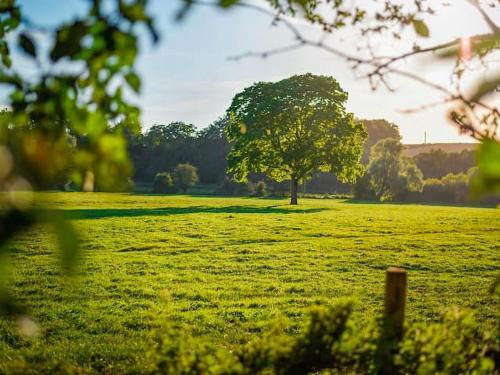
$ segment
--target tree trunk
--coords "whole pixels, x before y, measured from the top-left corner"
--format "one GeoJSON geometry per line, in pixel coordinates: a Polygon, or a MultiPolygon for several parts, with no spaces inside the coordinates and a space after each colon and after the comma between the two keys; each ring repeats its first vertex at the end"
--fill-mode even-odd
{"type": "Polygon", "coordinates": [[[298,181],[296,178],[292,178],[291,181],[290,190],[291,188],[291,197],[290,204],[293,205],[297,205],[297,197],[298,185],[298,181]]]}

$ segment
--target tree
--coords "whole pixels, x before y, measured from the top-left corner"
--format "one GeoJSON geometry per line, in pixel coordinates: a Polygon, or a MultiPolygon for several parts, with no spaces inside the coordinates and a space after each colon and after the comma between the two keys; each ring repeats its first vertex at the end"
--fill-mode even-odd
{"type": "Polygon", "coordinates": [[[174,193],[176,192],[176,188],[174,184],[174,181],[171,174],[167,172],[161,172],[156,174],[154,179],[153,182],[153,192],[156,193],[165,194],[174,193]]]}
{"type": "Polygon", "coordinates": [[[197,184],[199,179],[198,180],[197,168],[187,163],[183,163],[177,165],[174,170],[174,178],[175,186],[180,190],[185,193],[187,190],[187,188],[193,186],[197,184]]]}
{"type": "Polygon", "coordinates": [[[197,133],[192,163],[197,166],[200,179],[203,183],[211,184],[216,183],[222,183],[226,174],[227,164],[227,156],[231,148],[224,130],[229,121],[228,116],[223,116],[216,120],[211,124],[197,133]]]}
{"type": "Polygon", "coordinates": [[[467,172],[471,168],[477,164],[474,157],[474,151],[470,150],[463,150],[460,152],[447,153],[441,149],[433,149],[427,152],[420,153],[414,156],[414,160],[417,165],[423,174],[424,178],[441,178],[450,173],[458,174],[467,172]]]}
{"type": "MultiPolygon", "coordinates": [[[[172,171],[179,163],[192,162],[192,158],[194,153],[194,145],[196,132],[194,125],[178,121],[170,123],[167,125],[154,125],[144,134],[144,146],[148,151],[149,168],[147,170],[148,174],[153,174],[166,170],[172,171]]],[[[148,181],[152,180],[150,176],[146,174],[143,178],[148,181]]]]}
{"type": "Polygon", "coordinates": [[[401,139],[398,126],[384,119],[375,119],[371,120],[358,120],[364,124],[367,134],[367,138],[364,144],[363,151],[362,162],[364,165],[368,164],[371,149],[379,140],[389,138],[401,139]]]}
{"type": "Polygon", "coordinates": [[[370,161],[367,170],[368,180],[377,198],[382,201],[391,200],[398,197],[407,192],[417,192],[422,191],[423,182],[422,179],[422,174],[411,159],[402,156],[403,146],[398,139],[388,138],[380,141],[374,145],[371,152],[370,161]]]}
{"type": "Polygon", "coordinates": [[[259,197],[263,197],[267,195],[267,186],[265,182],[263,181],[258,181],[256,185],[255,186],[255,195],[259,197]]]}
{"type": "Polygon", "coordinates": [[[467,200],[469,193],[469,177],[464,173],[452,174],[454,173],[449,173],[441,179],[444,186],[444,190],[447,196],[451,198],[455,202],[464,202],[467,200]]]}
{"type": "Polygon", "coordinates": [[[234,143],[228,158],[228,171],[234,174],[236,179],[245,181],[250,171],[266,174],[277,181],[290,180],[291,205],[297,204],[297,190],[299,181],[309,178],[316,171],[333,171],[341,181],[354,181],[363,169],[359,162],[366,133],[362,125],[355,122],[352,114],[347,112],[344,106],[347,99],[347,94],[334,78],[307,74],[294,76],[275,83],[265,82],[256,83],[235,96],[228,111],[230,122],[226,129],[229,141],[234,143]]]}
{"type": "Polygon", "coordinates": [[[203,0],[184,0],[184,6],[179,13],[179,18],[183,17],[192,6],[198,4],[217,6],[224,8],[237,7],[250,9],[269,16],[273,25],[280,24],[288,30],[293,38],[291,44],[269,50],[249,52],[231,57],[236,60],[246,57],[267,57],[307,47],[319,48],[348,64],[351,69],[368,80],[372,89],[384,87],[392,91],[391,78],[396,76],[411,80],[440,94],[444,99],[413,110],[439,105],[446,106],[448,117],[461,133],[469,135],[481,141],[478,154],[481,170],[475,184],[477,192],[500,192],[500,107],[495,99],[500,81],[500,73],[493,69],[498,60],[494,58],[500,46],[500,24],[494,16],[499,6],[498,1],[471,0],[463,3],[468,3],[471,15],[482,18],[485,31],[480,34],[462,37],[449,37],[446,27],[439,27],[440,23],[427,21],[436,13],[450,12],[460,2],[415,0],[410,2],[391,0],[372,2],[297,0],[278,1],[274,0],[264,0],[260,3],[232,0],[218,0],[209,3],[203,0]],[[400,64],[406,60],[426,56],[437,63],[448,60],[453,84],[442,85],[424,76],[418,64],[400,64]],[[327,34],[342,34],[344,28],[350,28],[349,33],[357,36],[358,43],[352,51],[345,49],[334,39],[328,42],[327,34]],[[319,34],[305,32],[289,17],[295,17],[318,27],[319,34]],[[381,41],[385,46],[396,45],[396,53],[387,53],[386,48],[377,48],[374,39],[381,41]],[[440,41],[434,44],[428,40],[431,35],[440,41]]]}

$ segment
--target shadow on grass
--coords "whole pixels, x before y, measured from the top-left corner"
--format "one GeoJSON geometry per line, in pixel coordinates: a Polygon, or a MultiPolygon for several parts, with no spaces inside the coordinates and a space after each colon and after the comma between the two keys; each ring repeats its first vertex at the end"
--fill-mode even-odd
{"type": "Polygon", "coordinates": [[[192,206],[188,207],[177,207],[155,208],[148,209],[144,208],[118,209],[78,209],[60,210],[58,212],[63,214],[66,219],[92,219],[99,218],[122,217],[153,216],[176,215],[204,213],[221,214],[301,214],[321,212],[329,209],[325,208],[309,208],[307,209],[293,208],[294,209],[277,206],[256,207],[254,206],[231,206],[219,207],[197,206],[192,206]]]}

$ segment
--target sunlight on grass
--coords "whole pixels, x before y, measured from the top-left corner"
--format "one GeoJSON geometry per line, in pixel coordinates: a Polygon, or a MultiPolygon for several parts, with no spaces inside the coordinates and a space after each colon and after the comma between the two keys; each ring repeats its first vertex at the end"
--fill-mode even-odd
{"type": "Polygon", "coordinates": [[[52,234],[43,227],[37,227],[11,243],[11,286],[15,297],[27,305],[40,330],[34,341],[26,341],[7,320],[0,321],[0,364],[21,355],[46,364],[61,358],[80,366],[98,369],[101,362],[118,370],[134,371],[144,365],[144,350],[150,345],[151,333],[170,323],[191,327],[195,334],[229,347],[249,340],[278,318],[289,320],[291,335],[297,331],[305,311],[316,303],[330,304],[345,296],[356,298],[355,315],[360,324],[381,311],[385,268],[392,266],[405,267],[409,273],[408,321],[434,320],[443,309],[453,305],[478,308],[479,320],[493,326],[497,306],[487,291],[498,272],[500,222],[497,209],[413,205],[351,204],[347,201],[303,199],[297,207],[290,207],[287,200],[265,199],[114,194],[46,193],[39,196],[53,210],[61,210],[76,226],[81,236],[83,252],[78,277],[62,282],[52,234]]]}

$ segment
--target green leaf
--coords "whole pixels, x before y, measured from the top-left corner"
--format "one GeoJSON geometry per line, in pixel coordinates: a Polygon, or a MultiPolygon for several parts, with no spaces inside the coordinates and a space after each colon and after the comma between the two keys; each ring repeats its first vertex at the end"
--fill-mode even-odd
{"type": "Polygon", "coordinates": [[[126,74],[125,77],[124,77],[129,86],[137,93],[140,91],[141,83],[139,76],[135,73],[133,72],[126,74]]]}
{"type": "Polygon", "coordinates": [[[24,52],[33,57],[36,57],[36,48],[34,43],[32,39],[29,35],[25,33],[21,33],[19,37],[19,45],[24,52]]]}
{"type": "Polygon", "coordinates": [[[77,21],[70,25],[66,25],[57,30],[56,37],[56,41],[50,54],[51,61],[56,61],[64,57],[68,57],[72,58],[82,51],[81,40],[86,36],[89,29],[85,23],[81,21],[77,21]]]}
{"type": "Polygon", "coordinates": [[[219,0],[219,5],[222,7],[227,8],[232,6],[238,2],[238,0],[219,0]]]}
{"type": "Polygon", "coordinates": [[[427,26],[422,20],[418,20],[414,19],[412,22],[414,29],[417,34],[422,37],[429,37],[430,34],[427,26]]]}
{"type": "Polygon", "coordinates": [[[12,61],[10,57],[10,53],[8,45],[5,41],[5,40],[0,39],[0,55],[2,63],[5,67],[10,68],[12,64],[12,61]]]}
{"type": "Polygon", "coordinates": [[[490,139],[484,139],[481,144],[478,151],[477,158],[479,168],[479,172],[473,182],[473,190],[476,195],[486,194],[496,194],[500,193],[500,142],[490,139]]]}

